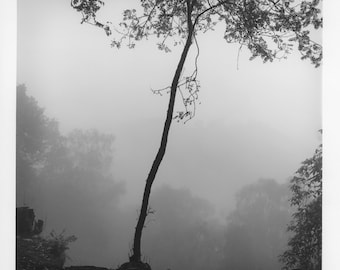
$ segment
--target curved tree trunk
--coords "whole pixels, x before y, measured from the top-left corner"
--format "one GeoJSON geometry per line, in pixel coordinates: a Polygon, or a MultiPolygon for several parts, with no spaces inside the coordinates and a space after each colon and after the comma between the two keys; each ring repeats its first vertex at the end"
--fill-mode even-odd
{"type": "MultiPolygon", "coordinates": [[[[142,233],[147,215],[149,199],[152,185],[160,165],[165,154],[167,143],[169,131],[173,117],[173,113],[176,95],[178,84],[183,67],[190,47],[192,43],[193,31],[193,26],[189,15],[188,30],[188,36],[179,61],[174,77],[172,81],[169,101],[167,113],[162,135],[160,146],[158,150],[157,154],[154,160],[150,171],[147,178],[143,196],[142,204],[140,213],[139,217],[135,231],[133,249],[133,254],[130,258],[130,262],[141,262],[141,241],[142,233]]],[[[192,15],[191,14],[191,10],[189,8],[188,14],[192,15]]]]}

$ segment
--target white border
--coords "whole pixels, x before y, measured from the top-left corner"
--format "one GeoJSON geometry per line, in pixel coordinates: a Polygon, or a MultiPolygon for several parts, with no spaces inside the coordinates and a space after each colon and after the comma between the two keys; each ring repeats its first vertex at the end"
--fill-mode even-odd
{"type": "Polygon", "coordinates": [[[1,238],[1,268],[6,269],[15,269],[15,107],[16,93],[15,89],[16,83],[16,54],[17,22],[17,5],[16,1],[10,0],[1,1],[0,16],[0,35],[1,39],[0,46],[0,129],[1,133],[0,142],[0,160],[1,164],[0,175],[0,198],[1,214],[2,220],[0,224],[1,238]]]}

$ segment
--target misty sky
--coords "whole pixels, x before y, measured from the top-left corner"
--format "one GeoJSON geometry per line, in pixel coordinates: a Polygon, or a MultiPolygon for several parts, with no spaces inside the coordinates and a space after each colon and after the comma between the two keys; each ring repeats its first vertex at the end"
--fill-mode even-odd
{"type": "MultiPolygon", "coordinates": [[[[199,69],[199,79],[201,83],[200,101],[195,118],[185,124],[173,122],[167,152],[155,182],[155,187],[164,183],[176,187],[188,187],[193,193],[212,202],[223,219],[232,207],[234,193],[241,187],[260,178],[272,178],[280,182],[286,181],[295,171],[304,159],[311,156],[320,141],[318,131],[321,127],[321,69],[316,69],[307,61],[301,61],[299,53],[291,54],[289,59],[265,64],[260,60],[249,61],[249,53],[243,48],[237,60],[239,46],[226,43],[223,37],[223,28],[217,27],[216,31],[197,36],[200,46],[199,69]]],[[[114,173],[115,177],[126,182],[126,203],[139,202],[147,174],[158,147],[169,96],[155,96],[150,90],[170,85],[182,47],[175,47],[172,53],[166,54],[158,49],[154,40],[138,43],[135,49],[113,49],[103,30],[86,24],[80,24],[81,15],[70,7],[69,1],[18,0],[18,51],[17,84],[26,83],[28,94],[34,96],[47,115],[59,121],[61,131],[64,135],[76,128],[86,129],[95,128],[102,132],[115,134],[114,173]]],[[[103,7],[99,17],[104,21],[119,21],[124,1],[113,1],[103,7]]],[[[195,50],[193,46],[184,71],[191,73],[195,50]]],[[[181,102],[176,107],[181,110],[181,102]]]]}

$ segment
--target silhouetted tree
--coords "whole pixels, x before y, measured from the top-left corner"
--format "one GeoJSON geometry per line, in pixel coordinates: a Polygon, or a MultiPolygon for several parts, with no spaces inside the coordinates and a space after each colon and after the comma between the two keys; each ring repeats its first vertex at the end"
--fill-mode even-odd
{"type": "MultiPolygon", "coordinates": [[[[321,11],[318,7],[320,0],[293,1],[287,0],[279,1],[265,0],[141,0],[140,5],[134,9],[128,9],[123,11],[123,19],[120,24],[119,37],[113,40],[112,46],[119,48],[125,41],[130,49],[135,47],[135,42],[153,36],[159,38],[158,48],[170,52],[169,41],[175,45],[180,44],[184,45],[171,85],[154,93],[170,92],[169,103],[159,148],[148,175],[145,186],[141,209],[135,232],[133,250],[130,262],[141,263],[141,242],[142,232],[148,212],[148,205],[152,185],[165,153],[171,123],[173,118],[182,119],[191,119],[194,115],[199,89],[199,83],[197,79],[197,61],[199,54],[199,47],[196,37],[199,32],[203,33],[214,28],[218,22],[225,22],[225,28],[224,37],[227,42],[235,42],[250,49],[252,59],[259,57],[265,62],[284,57],[291,52],[294,43],[298,45],[298,49],[301,53],[303,59],[308,58],[318,67],[322,58],[322,47],[310,39],[310,28],[314,27],[316,29],[322,27],[321,11]],[[197,49],[193,74],[182,76],[183,69],[190,47],[194,43],[197,49]],[[185,110],[174,116],[174,109],[176,94],[180,91],[185,110]]],[[[83,15],[82,22],[90,23],[104,29],[107,35],[111,35],[110,27],[97,21],[96,13],[104,2],[100,0],[71,0],[71,5],[83,15]]]]}
{"type": "MultiPolygon", "coordinates": [[[[94,214],[99,211],[106,211],[106,206],[111,205],[111,201],[117,203],[119,197],[124,191],[124,184],[114,181],[112,172],[113,146],[114,137],[110,134],[102,134],[95,130],[74,130],[67,136],[63,137],[63,140],[56,152],[51,152],[47,160],[47,164],[42,171],[42,175],[45,180],[47,193],[46,200],[67,207],[76,211],[86,211],[82,214],[94,212],[94,214]],[[60,196],[64,199],[60,202],[60,196]]],[[[65,211],[65,215],[73,215],[76,219],[78,215],[70,211],[65,211]]]]}
{"type": "Polygon", "coordinates": [[[284,264],[283,269],[287,269],[298,268],[302,270],[321,270],[322,252],[322,144],[316,150],[313,157],[307,159],[303,162],[301,167],[297,171],[290,183],[290,188],[292,192],[292,196],[290,200],[291,204],[296,210],[293,215],[291,223],[288,227],[288,231],[292,232],[293,236],[289,241],[288,248],[281,256],[281,260],[284,264]]]}
{"type": "Polygon", "coordinates": [[[80,170],[95,171],[102,174],[109,174],[111,173],[113,157],[113,148],[114,136],[111,134],[105,134],[101,133],[96,130],[84,130],[76,129],[66,136],[63,136],[58,145],[49,153],[46,166],[50,166],[49,170],[61,171],[67,169],[75,169],[80,170]]]}
{"type": "Polygon", "coordinates": [[[273,180],[261,180],[253,184],[244,187],[237,193],[236,200],[236,209],[228,216],[229,222],[226,233],[224,254],[225,254],[223,269],[248,270],[257,269],[268,270],[279,269],[280,267],[278,259],[278,255],[283,251],[286,246],[288,236],[286,233],[286,224],[288,223],[290,214],[288,200],[288,186],[285,184],[279,184],[273,180]]]}
{"type": "Polygon", "coordinates": [[[63,137],[61,143],[47,156],[47,163],[40,174],[44,181],[41,188],[44,192],[42,200],[44,209],[47,213],[48,226],[58,231],[64,229],[71,233],[76,234],[79,239],[75,244],[72,257],[84,262],[103,263],[107,258],[107,249],[112,243],[111,239],[117,238],[117,227],[120,226],[118,204],[125,191],[124,183],[115,179],[112,166],[113,158],[114,137],[110,134],[104,134],[94,130],[74,130],[69,134],[63,137]]]}
{"type": "MultiPolygon", "coordinates": [[[[94,130],[73,130],[68,136],[62,136],[59,132],[57,121],[47,116],[34,97],[28,96],[25,85],[18,85],[17,90],[17,161],[16,168],[17,178],[16,193],[17,205],[27,204],[44,218],[44,229],[53,229],[58,231],[66,228],[73,233],[77,233],[80,242],[75,244],[81,251],[81,258],[90,257],[96,254],[99,260],[105,256],[100,257],[110,241],[116,236],[113,232],[110,239],[106,233],[116,226],[122,226],[119,221],[114,222],[108,212],[118,214],[118,203],[125,190],[124,182],[115,181],[112,170],[114,138],[113,134],[104,134],[94,130]]],[[[20,252],[27,248],[26,241],[20,248],[20,252]]],[[[40,243],[40,240],[35,240],[33,248],[40,243]]],[[[35,221],[31,220],[31,227],[35,221]]],[[[17,257],[21,257],[21,252],[17,257]]],[[[45,260],[40,261],[44,264],[45,260]]],[[[31,252],[30,248],[27,252],[31,252]]]]}
{"type": "Polygon", "coordinates": [[[17,102],[16,125],[16,194],[17,204],[21,205],[27,203],[32,203],[31,199],[34,197],[33,190],[38,184],[38,175],[41,169],[46,163],[46,159],[48,154],[60,138],[58,127],[58,123],[53,119],[46,116],[43,110],[38,104],[34,97],[27,95],[27,90],[25,85],[17,85],[17,102]]]}

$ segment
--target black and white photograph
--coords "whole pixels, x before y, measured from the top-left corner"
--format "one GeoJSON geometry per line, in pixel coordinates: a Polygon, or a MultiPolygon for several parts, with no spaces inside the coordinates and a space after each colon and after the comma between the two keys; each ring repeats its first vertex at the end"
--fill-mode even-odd
{"type": "Polygon", "coordinates": [[[13,182],[15,208],[13,226],[14,265],[17,270],[324,270],[323,229],[323,141],[326,131],[323,125],[323,0],[17,0],[16,5],[15,86],[12,91],[13,117],[13,182]]]}

